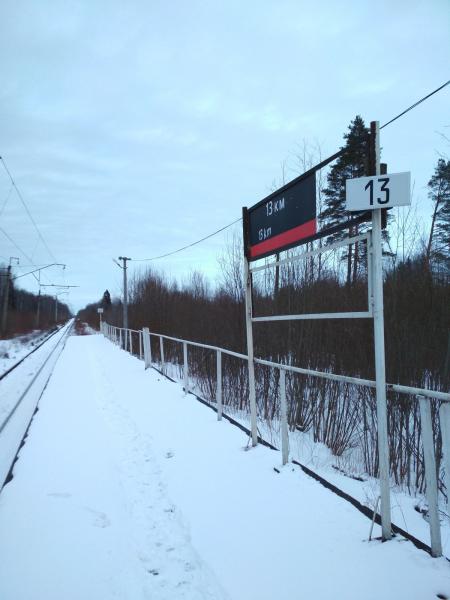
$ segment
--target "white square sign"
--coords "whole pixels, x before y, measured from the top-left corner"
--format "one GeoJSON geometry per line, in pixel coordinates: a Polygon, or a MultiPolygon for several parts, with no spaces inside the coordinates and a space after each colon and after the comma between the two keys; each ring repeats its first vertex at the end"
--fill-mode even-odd
{"type": "Polygon", "coordinates": [[[361,211],[392,207],[397,206],[405,206],[410,205],[411,201],[410,196],[410,172],[397,173],[350,179],[346,179],[346,208],[350,211],[361,211]]]}
{"type": "Polygon", "coordinates": [[[97,311],[100,315],[101,314],[104,312],[104,309],[102,308],[98,308],[97,311]]]}

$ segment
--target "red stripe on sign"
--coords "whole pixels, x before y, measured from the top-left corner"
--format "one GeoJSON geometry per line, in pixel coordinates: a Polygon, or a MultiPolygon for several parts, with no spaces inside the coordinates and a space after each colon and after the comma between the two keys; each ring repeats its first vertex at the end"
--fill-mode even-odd
{"type": "Polygon", "coordinates": [[[254,258],[258,256],[272,251],[274,252],[286,246],[294,243],[304,238],[310,237],[316,233],[316,218],[303,224],[266,240],[249,248],[250,257],[254,258]]]}

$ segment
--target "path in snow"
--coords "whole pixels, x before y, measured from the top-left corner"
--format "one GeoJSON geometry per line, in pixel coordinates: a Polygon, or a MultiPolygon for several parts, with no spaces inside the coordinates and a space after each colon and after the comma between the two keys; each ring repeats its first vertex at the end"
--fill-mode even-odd
{"type": "Polygon", "coordinates": [[[70,337],[43,398],[12,480],[0,495],[0,596],[2,600],[216,599],[250,600],[319,599],[435,599],[438,593],[450,595],[450,572],[445,559],[433,559],[400,538],[386,544],[366,541],[371,523],[356,510],[290,465],[275,473],[280,464],[280,455],[261,446],[246,452],[247,435],[225,421],[217,424],[215,413],[182,392],[181,388],[162,377],[99,336],[70,337]]]}

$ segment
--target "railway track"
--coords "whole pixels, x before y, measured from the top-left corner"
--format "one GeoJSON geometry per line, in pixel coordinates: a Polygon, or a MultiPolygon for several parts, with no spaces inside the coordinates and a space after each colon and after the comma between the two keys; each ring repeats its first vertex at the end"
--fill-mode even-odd
{"type": "Polygon", "coordinates": [[[27,358],[38,350],[50,339],[62,329],[59,327],[51,332],[36,346],[28,353],[19,360],[13,365],[4,371],[0,376],[0,381],[8,375],[27,359],[27,358]]]}
{"type": "Polygon", "coordinates": [[[12,479],[12,469],[23,444],[40,399],[52,374],[55,365],[73,328],[74,321],[70,320],[66,325],[49,335],[45,340],[9,369],[1,375],[0,400],[0,491],[6,483],[12,479]],[[35,359],[32,365],[25,361],[41,348],[42,358],[39,360],[35,359]],[[45,345],[59,333],[59,339],[53,344],[49,344],[49,351],[45,352],[45,345]],[[27,366],[32,369],[31,374],[27,366]],[[26,382],[23,387],[24,378],[26,382]],[[21,369],[17,370],[21,364],[21,369]]]}

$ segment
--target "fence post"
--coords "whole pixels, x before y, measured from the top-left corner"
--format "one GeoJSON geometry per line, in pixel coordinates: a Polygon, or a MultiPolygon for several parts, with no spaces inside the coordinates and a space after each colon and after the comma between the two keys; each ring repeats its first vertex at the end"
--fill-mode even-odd
{"type": "Polygon", "coordinates": [[[222,418],[222,354],[221,350],[217,349],[216,362],[216,372],[217,384],[216,391],[217,413],[217,418],[219,422],[222,418]]]}
{"type": "Polygon", "coordinates": [[[287,464],[289,457],[289,438],[287,414],[286,387],[286,373],[284,369],[280,369],[279,372],[280,376],[279,377],[280,405],[281,429],[282,453],[282,463],[283,465],[287,464]]]}
{"type": "Polygon", "coordinates": [[[150,367],[151,365],[151,353],[150,336],[149,329],[148,327],[144,327],[142,331],[143,342],[144,356],[144,368],[146,369],[150,367]]]}
{"type": "Polygon", "coordinates": [[[183,341],[183,365],[184,385],[184,389],[186,395],[189,391],[188,370],[188,355],[187,342],[183,341]]]}
{"type": "Polygon", "coordinates": [[[139,331],[138,335],[139,341],[139,359],[142,360],[143,356],[142,339],[142,331],[139,331]]]}
{"type": "Polygon", "coordinates": [[[160,342],[160,349],[161,367],[161,371],[164,375],[165,373],[165,367],[164,354],[163,337],[161,336],[159,336],[160,342]]]}
{"type": "Polygon", "coordinates": [[[244,278],[246,283],[245,304],[246,327],[247,341],[248,365],[249,389],[249,398],[251,418],[251,425],[252,445],[256,446],[258,442],[257,425],[256,395],[255,382],[254,350],[253,343],[252,314],[252,284],[251,275],[247,258],[245,256],[244,261],[244,278]]]}
{"type": "Polygon", "coordinates": [[[433,557],[438,557],[442,556],[442,549],[438,505],[438,495],[436,465],[434,449],[430,401],[422,396],[418,396],[420,408],[422,437],[425,468],[426,490],[426,495],[428,502],[431,548],[433,557]]]}
{"type": "Polygon", "coordinates": [[[133,350],[132,345],[133,347],[132,340],[132,332],[133,331],[129,330],[129,351],[131,355],[133,354],[133,350]]]}
{"type": "Polygon", "coordinates": [[[119,329],[119,340],[120,348],[122,348],[122,329],[119,329]]]}
{"type": "Polygon", "coordinates": [[[447,504],[448,512],[450,509],[450,403],[443,403],[440,407],[439,411],[442,440],[445,477],[445,483],[447,494],[447,504]]]}

